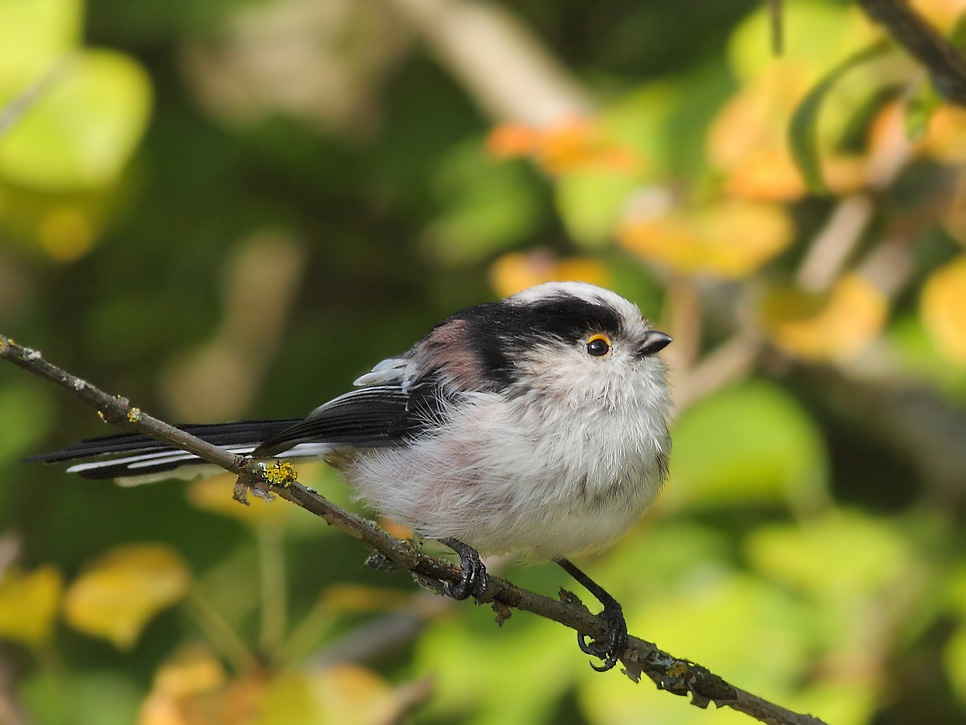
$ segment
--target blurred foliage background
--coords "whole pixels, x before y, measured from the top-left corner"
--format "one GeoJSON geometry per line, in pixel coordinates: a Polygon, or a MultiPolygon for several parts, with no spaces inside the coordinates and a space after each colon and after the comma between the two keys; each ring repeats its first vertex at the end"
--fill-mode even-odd
{"type": "MultiPolygon", "coordinates": [[[[668,350],[677,406],[670,480],[655,509],[611,551],[580,561],[625,607],[631,631],[762,696],[838,723],[962,722],[966,708],[966,174],[966,113],[941,101],[924,71],[851,2],[784,2],[783,54],[774,56],[771,20],[764,3],[398,0],[127,1],[0,0],[0,330],[74,372],[172,422],[299,416],[339,391],[376,361],[405,349],[443,315],[550,279],[586,279],[630,297],[676,341],[668,350]]],[[[455,604],[418,589],[406,576],[369,570],[357,543],[285,504],[237,506],[226,478],[122,489],[19,463],[22,456],[109,431],[81,404],[9,367],[0,371],[0,722],[21,725],[384,722],[407,718],[426,723],[743,723],[748,718],[729,711],[702,711],[649,685],[593,673],[567,630],[519,612],[498,631],[490,609],[455,604]]],[[[491,563],[518,584],[549,594],[576,586],[554,567],[491,563]]],[[[911,5],[943,36],[962,37],[963,0],[918,0],[911,5]]],[[[345,506],[359,507],[330,471],[306,465],[302,479],[345,506]]]]}

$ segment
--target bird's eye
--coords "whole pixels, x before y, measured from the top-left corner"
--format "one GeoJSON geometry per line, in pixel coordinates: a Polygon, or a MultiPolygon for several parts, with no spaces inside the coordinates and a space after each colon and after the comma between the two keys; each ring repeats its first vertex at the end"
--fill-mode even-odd
{"type": "Polygon", "coordinates": [[[587,342],[586,348],[589,355],[596,357],[602,357],[608,354],[611,349],[611,341],[606,335],[598,334],[591,337],[587,342]]]}

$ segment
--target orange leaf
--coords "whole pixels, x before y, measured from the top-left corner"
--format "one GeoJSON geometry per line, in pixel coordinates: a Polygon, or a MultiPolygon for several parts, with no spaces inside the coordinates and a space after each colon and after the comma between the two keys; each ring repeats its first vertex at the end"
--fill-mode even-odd
{"type": "Polygon", "coordinates": [[[486,146],[490,153],[500,159],[513,158],[529,155],[548,173],[558,175],[590,166],[626,172],[637,168],[637,156],[631,148],[619,144],[602,132],[598,124],[586,119],[572,118],[560,121],[541,129],[537,129],[519,124],[504,124],[496,127],[487,137],[486,146]]]}
{"type": "Polygon", "coordinates": [[[502,296],[507,296],[536,285],[552,281],[583,281],[602,286],[607,286],[610,276],[606,268],[598,260],[587,257],[575,257],[559,261],[543,249],[527,254],[516,252],[504,255],[494,262],[490,270],[490,277],[493,288],[502,296]]]}
{"type": "Polygon", "coordinates": [[[537,147],[540,139],[539,134],[535,129],[521,124],[506,123],[496,126],[488,135],[486,141],[486,149],[495,157],[501,159],[517,158],[532,153],[537,147]]]}

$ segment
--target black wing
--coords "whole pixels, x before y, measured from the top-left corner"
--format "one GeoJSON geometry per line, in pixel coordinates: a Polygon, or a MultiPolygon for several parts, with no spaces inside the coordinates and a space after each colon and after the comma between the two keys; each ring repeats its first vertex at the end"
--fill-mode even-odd
{"type": "Polygon", "coordinates": [[[441,394],[434,378],[405,390],[399,384],[367,386],[350,392],[336,398],[317,409],[307,417],[266,440],[252,452],[254,458],[265,458],[275,456],[297,445],[305,443],[329,443],[360,447],[380,447],[404,445],[432,424],[440,408],[441,394]]]}
{"type": "MultiPolygon", "coordinates": [[[[323,456],[326,446],[379,447],[405,445],[421,432],[439,422],[444,398],[435,376],[430,376],[405,391],[401,384],[373,385],[349,392],[330,401],[302,420],[245,421],[221,424],[178,426],[183,430],[221,447],[258,458],[267,458],[282,454],[302,443],[322,445],[312,450],[294,450],[290,455],[305,457],[323,456]]],[[[139,434],[121,434],[82,441],[58,451],[29,457],[24,462],[76,462],[69,470],[89,479],[123,478],[132,483],[142,480],[155,480],[162,474],[203,465],[203,461],[192,455],[139,434]]]]}
{"type": "MultiPolygon", "coordinates": [[[[72,444],[58,451],[34,455],[22,460],[26,463],[38,462],[53,463],[126,453],[135,454],[173,451],[177,449],[141,434],[124,433],[89,439],[72,444]]],[[[190,424],[177,427],[214,445],[227,448],[250,446],[254,447],[264,440],[293,425],[298,419],[246,421],[217,424],[190,424]]]]}

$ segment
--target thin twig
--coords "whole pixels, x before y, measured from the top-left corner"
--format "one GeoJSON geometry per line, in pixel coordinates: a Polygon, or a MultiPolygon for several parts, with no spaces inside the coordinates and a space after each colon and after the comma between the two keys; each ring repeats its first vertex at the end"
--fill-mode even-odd
{"type": "Polygon", "coordinates": [[[77,54],[69,53],[58,60],[33,83],[16,96],[0,109],[0,138],[53,88],[55,84],[64,78],[67,72],[73,68],[77,58],[77,54]]]}
{"type": "Polygon", "coordinates": [[[884,26],[892,37],[926,68],[938,93],[954,104],[966,107],[966,62],[959,50],[943,37],[912,8],[906,0],[859,0],[859,4],[870,18],[884,26]]]}
{"type": "Polygon", "coordinates": [[[768,0],[772,50],[773,55],[777,57],[783,55],[784,45],[784,33],[783,0],[768,0]]]}
{"type": "MultiPolygon", "coordinates": [[[[258,495],[277,495],[313,513],[374,549],[379,562],[408,570],[419,583],[441,593],[444,581],[459,581],[461,570],[447,561],[424,554],[410,543],[395,537],[368,520],[345,511],[315,492],[293,480],[273,484],[270,471],[264,464],[229,453],[144,413],[123,397],[111,396],[79,378],[47,362],[38,351],[23,347],[0,334],[0,357],[47,381],[64,388],[98,411],[103,418],[190,453],[239,476],[237,491],[251,490],[258,495]]],[[[691,695],[691,702],[702,708],[713,702],[719,707],[729,707],[771,725],[823,725],[822,721],[809,715],[795,713],[732,685],[698,664],[667,654],[646,640],[630,637],[627,649],[621,658],[626,674],[636,682],[645,674],[660,688],[679,695],[691,695]]],[[[518,587],[501,578],[489,577],[487,589],[478,602],[492,604],[500,623],[510,617],[509,606],[545,617],[593,638],[603,638],[607,632],[607,624],[588,610],[572,593],[562,591],[559,601],[518,587]]]]}

